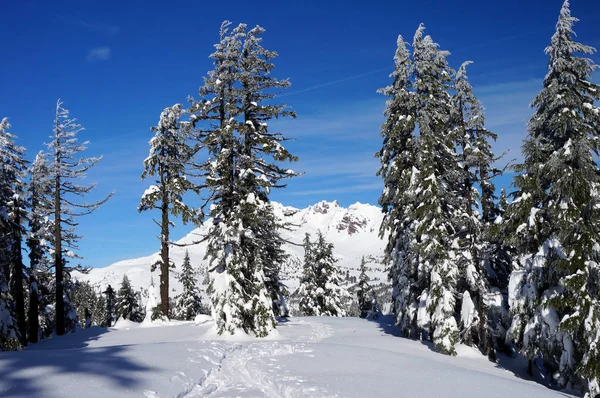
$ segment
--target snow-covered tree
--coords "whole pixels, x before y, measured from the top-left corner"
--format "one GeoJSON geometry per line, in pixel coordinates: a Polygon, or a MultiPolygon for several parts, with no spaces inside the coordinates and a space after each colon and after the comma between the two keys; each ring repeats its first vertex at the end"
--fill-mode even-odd
{"type": "Polygon", "coordinates": [[[186,251],[178,281],[182,284],[183,289],[182,293],[176,297],[176,308],[175,312],[180,319],[187,320],[193,320],[196,315],[199,314],[202,308],[201,297],[197,284],[198,276],[191,263],[188,251],[186,251]]]}
{"type": "Polygon", "coordinates": [[[3,221],[0,225],[0,266],[4,274],[5,281],[9,281],[10,297],[14,300],[13,305],[17,329],[17,336],[22,346],[27,344],[27,334],[23,280],[24,269],[21,249],[25,220],[24,197],[26,170],[25,149],[15,144],[16,136],[9,132],[10,125],[5,117],[0,123],[0,213],[2,213],[3,221]]]}
{"type": "Polygon", "coordinates": [[[463,206],[457,223],[459,276],[457,284],[458,293],[462,295],[460,327],[461,325],[461,340],[468,344],[477,344],[485,355],[494,356],[494,344],[490,328],[497,331],[499,326],[493,323],[499,319],[489,317],[490,306],[503,306],[502,296],[495,300],[488,300],[492,296],[496,296],[501,293],[491,288],[502,289],[507,287],[507,280],[501,279],[495,273],[496,258],[492,257],[492,253],[490,229],[498,214],[498,209],[495,202],[495,188],[491,180],[501,172],[492,166],[496,159],[491,148],[491,141],[495,141],[497,135],[486,128],[483,107],[474,94],[466,73],[466,67],[472,62],[468,61],[463,63],[456,74],[454,104],[456,129],[454,133],[462,167],[458,194],[461,199],[463,206]],[[506,284],[494,286],[493,281],[506,284]]]}
{"type": "Polygon", "coordinates": [[[71,295],[71,299],[77,313],[78,318],[82,321],[85,328],[90,327],[93,323],[93,314],[97,311],[98,297],[92,285],[88,282],[75,281],[71,295]]]}
{"type": "Polygon", "coordinates": [[[455,317],[456,295],[456,285],[458,277],[458,267],[456,253],[455,221],[460,215],[457,191],[460,173],[454,143],[453,107],[449,91],[452,86],[452,77],[454,73],[445,60],[449,52],[440,50],[429,36],[423,37],[424,27],[422,23],[414,36],[414,83],[415,95],[418,102],[416,119],[419,127],[417,166],[412,189],[414,208],[411,215],[413,220],[415,233],[412,251],[417,260],[417,284],[420,295],[419,301],[426,305],[425,311],[420,311],[422,316],[417,315],[417,324],[422,329],[428,328],[432,332],[430,338],[443,353],[454,354],[454,345],[458,339],[458,329],[455,317]]]}
{"type": "Polygon", "coordinates": [[[107,303],[104,295],[101,293],[97,294],[97,298],[96,309],[92,314],[92,323],[99,326],[103,327],[107,327],[108,312],[107,314],[107,303]]]}
{"type": "Polygon", "coordinates": [[[69,111],[62,107],[62,102],[58,99],[55,114],[54,132],[48,145],[49,173],[51,180],[52,211],[53,215],[52,230],[52,240],[56,286],[56,332],[59,336],[65,333],[65,317],[66,311],[64,307],[65,295],[64,280],[70,269],[67,265],[67,258],[78,258],[74,251],[78,249],[78,242],[80,238],[76,233],[77,219],[81,216],[90,214],[97,209],[111,197],[112,193],[102,200],[92,203],[77,203],[76,199],[84,196],[95,188],[95,184],[81,185],[76,182],[85,177],[88,170],[96,164],[101,158],[93,158],[81,157],[80,153],[86,149],[87,142],[82,143],[78,142],[77,134],[84,129],[75,120],[69,116],[69,111]]]}
{"type": "Polygon", "coordinates": [[[103,293],[105,297],[106,308],[106,312],[105,327],[112,327],[117,319],[116,314],[116,296],[113,288],[109,284],[106,289],[103,293]]]}
{"type": "Polygon", "coordinates": [[[368,314],[371,309],[371,296],[370,298],[371,289],[369,285],[369,278],[366,272],[366,263],[364,255],[361,260],[360,267],[360,271],[359,280],[357,288],[357,297],[360,314],[360,318],[366,318],[368,314]]]}
{"type": "Polygon", "coordinates": [[[416,313],[413,305],[420,293],[415,284],[417,276],[410,248],[413,230],[411,214],[413,201],[411,186],[415,170],[416,154],[416,139],[414,135],[416,124],[416,110],[417,103],[412,92],[412,82],[410,78],[413,68],[406,42],[399,36],[397,42],[397,48],[394,58],[395,70],[390,76],[393,80],[392,84],[378,91],[391,98],[387,100],[385,113],[386,121],[382,127],[383,147],[376,155],[381,160],[381,167],[377,173],[384,179],[384,190],[378,201],[385,215],[379,232],[382,238],[388,233],[388,240],[385,251],[386,262],[390,264],[389,278],[392,284],[393,292],[392,310],[397,316],[397,322],[403,334],[410,337],[416,337],[416,313]]]}
{"type": "Polygon", "coordinates": [[[143,318],[141,313],[141,309],[139,301],[138,293],[133,290],[131,284],[127,275],[124,275],[119,289],[116,296],[115,307],[115,315],[117,320],[121,319],[121,318],[135,322],[141,322],[143,318]]]}
{"type": "Polygon", "coordinates": [[[34,343],[38,341],[39,335],[40,296],[41,292],[39,282],[41,273],[48,273],[50,266],[50,244],[52,237],[52,227],[49,219],[52,206],[50,202],[51,192],[51,183],[48,162],[44,152],[40,150],[30,168],[30,179],[27,191],[29,230],[26,242],[29,249],[29,300],[28,323],[28,341],[34,343]]]}
{"type": "Polygon", "coordinates": [[[154,210],[160,210],[161,219],[155,222],[161,229],[159,239],[161,243],[160,260],[152,266],[153,270],[158,266],[161,272],[160,281],[161,307],[164,316],[169,316],[169,272],[173,265],[169,257],[170,233],[170,228],[174,225],[171,216],[180,217],[184,224],[191,222],[198,226],[204,217],[191,207],[184,203],[184,195],[189,191],[198,192],[199,187],[191,181],[190,176],[194,155],[198,149],[188,143],[191,138],[189,124],[181,121],[181,117],[185,112],[179,103],[171,107],[165,108],[161,115],[157,126],[151,128],[155,135],[150,141],[150,153],[144,162],[144,171],[142,175],[142,179],[154,177],[156,181],[145,191],[137,211],[154,210]]]}
{"type": "Polygon", "coordinates": [[[516,167],[519,174],[513,182],[517,190],[509,212],[509,220],[513,226],[512,240],[519,258],[510,280],[510,301],[513,318],[509,336],[530,361],[541,356],[552,373],[556,384],[578,386],[591,398],[600,393],[600,301],[598,293],[600,284],[600,209],[598,205],[600,184],[600,170],[596,162],[599,153],[600,109],[593,104],[600,99],[600,86],[591,82],[591,73],[598,68],[592,60],[575,55],[593,53],[594,49],[574,41],[573,23],[578,20],[570,15],[569,1],[565,1],[560,13],[555,32],[546,51],[549,57],[548,71],[541,91],[531,103],[535,111],[529,123],[527,137],[523,146],[524,162],[516,167]]]}
{"type": "Polygon", "coordinates": [[[350,296],[342,285],[342,279],[336,265],[337,261],[333,255],[333,244],[326,241],[322,233],[319,230],[316,242],[310,242],[310,237],[307,233],[305,240],[305,262],[302,280],[298,290],[295,295],[300,298],[300,308],[304,315],[325,316],[346,316],[346,309],[343,301],[350,296]]]}
{"type": "Polygon", "coordinates": [[[310,240],[310,236],[307,232],[303,241],[304,251],[304,258],[301,278],[299,286],[297,290],[294,294],[299,300],[299,311],[305,316],[313,316],[317,315],[317,289],[318,289],[314,267],[313,252],[312,242],[310,240]]]}
{"type": "Polygon", "coordinates": [[[192,119],[197,128],[198,136],[211,157],[202,165],[212,202],[210,214],[215,222],[209,233],[207,255],[209,262],[210,284],[208,290],[211,297],[213,315],[219,333],[227,332],[233,334],[240,330],[256,336],[267,336],[275,326],[273,303],[280,289],[277,273],[278,262],[277,245],[270,249],[264,242],[271,241],[278,245],[278,228],[268,199],[271,189],[284,187],[282,180],[296,175],[293,171],[281,168],[279,162],[297,160],[280,144],[287,139],[280,133],[272,133],[267,125],[270,119],[296,115],[284,105],[276,105],[272,101],[279,90],[289,86],[288,80],[278,80],[270,75],[276,53],[263,49],[260,36],[265,31],[258,26],[247,32],[244,23],[229,32],[230,23],[226,21],[221,27],[220,40],[212,56],[215,67],[209,74],[199,92],[206,100],[192,104],[192,119]],[[197,127],[209,123],[205,129],[197,127]]]}

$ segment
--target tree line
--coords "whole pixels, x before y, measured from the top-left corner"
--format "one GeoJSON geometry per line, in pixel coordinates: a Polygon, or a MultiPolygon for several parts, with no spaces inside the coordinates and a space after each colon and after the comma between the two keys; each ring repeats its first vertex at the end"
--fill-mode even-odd
{"type": "Polygon", "coordinates": [[[498,160],[490,148],[497,135],[486,128],[483,107],[474,94],[466,72],[469,62],[464,62],[456,72],[447,63],[448,52],[441,50],[421,25],[414,34],[411,50],[401,35],[398,39],[392,83],[379,91],[387,96],[386,121],[382,128],[383,146],[376,156],[382,161],[379,173],[384,182],[384,190],[379,200],[385,214],[380,236],[387,236],[386,258],[391,267],[389,275],[393,286],[393,311],[402,336],[432,341],[441,352],[454,355],[456,343],[475,345],[493,360],[498,352],[518,351],[529,360],[529,373],[546,372],[554,387],[579,389],[589,397],[599,395],[598,379],[600,375],[600,299],[599,191],[600,173],[597,162],[600,133],[600,109],[593,104],[600,99],[600,86],[591,82],[591,73],[598,68],[591,59],[579,56],[595,52],[593,48],[574,41],[573,18],[567,0],[562,7],[554,35],[545,51],[549,57],[548,70],[542,89],[531,104],[534,110],[522,149],[523,161],[513,167],[515,174],[510,194],[502,190],[498,199],[492,179],[503,171],[496,168],[498,160]]]}

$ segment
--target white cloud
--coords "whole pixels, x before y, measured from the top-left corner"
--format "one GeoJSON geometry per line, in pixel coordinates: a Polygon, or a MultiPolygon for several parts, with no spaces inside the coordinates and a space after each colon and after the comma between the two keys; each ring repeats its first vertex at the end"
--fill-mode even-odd
{"type": "Polygon", "coordinates": [[[88,54],[86,58],[88,62],[101,61],[106,61],[110,59],[111,57],[111,48],[109,47],[96,47],[91,50],[88,54]]]}

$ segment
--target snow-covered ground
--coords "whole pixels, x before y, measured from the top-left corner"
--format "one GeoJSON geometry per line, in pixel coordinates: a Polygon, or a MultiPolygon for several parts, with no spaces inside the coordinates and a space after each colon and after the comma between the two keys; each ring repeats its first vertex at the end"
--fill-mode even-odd
{"type": "Polygon", "coordinates": [[[531,381],[522,379],[490,362],[475,351],[465,347],[459,347],[459,357],[449,357],[433,352],[427,345],[391,335],[395,329],[384,321],[369,321],[357,318],[307,318],[290,318],[278,326],[276,335],[268,339],[224,338],[214,335],[212,321],[144,325],[127,323],[108,330],[96,327],[65,336],[44,341],[23,351],[0,353],[0,397],[326,397],[560,397],[565,395],[548,389],[531,381]]]}

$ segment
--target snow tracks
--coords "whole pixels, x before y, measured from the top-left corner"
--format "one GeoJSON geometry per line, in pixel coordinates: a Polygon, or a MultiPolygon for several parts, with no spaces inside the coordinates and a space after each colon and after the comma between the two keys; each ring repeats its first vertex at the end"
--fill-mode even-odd
{"type": "MultiPolygon", "coordinates": [[[[208,372],[203,380],[178,397],[184,398],[201,397],[266,397],[271,398],[290,397],[334,397],[322,388],[311,386],[309,381],[290,373],[286,370],[285,363],[293,360],[299,356],[311,357],[313,349],[309,346],[333,334],[330,327],[318,322],[302,320],[294,320],[294,327],[300,327],[303,333],[292,341],[264,341],[249,343],[230,343],[212,342],[223,350],[219,360],[214,362],[214,367],[208,372]]],[[[211,353],[204,355],[200,349],[198,353],[204,359],[216,357],[211,353]]]]}

